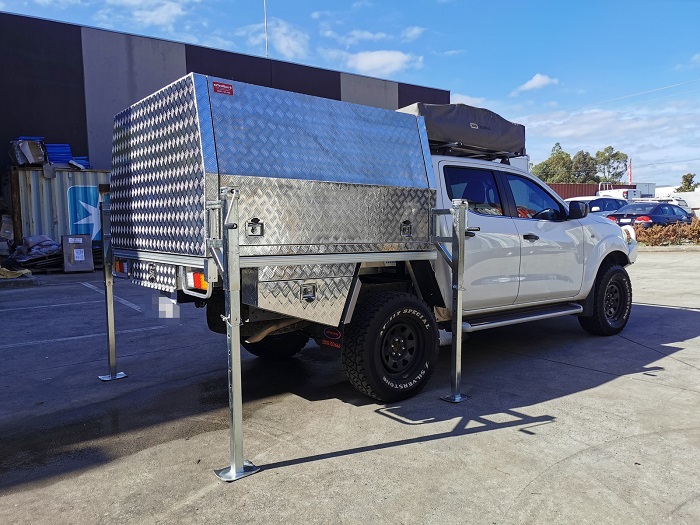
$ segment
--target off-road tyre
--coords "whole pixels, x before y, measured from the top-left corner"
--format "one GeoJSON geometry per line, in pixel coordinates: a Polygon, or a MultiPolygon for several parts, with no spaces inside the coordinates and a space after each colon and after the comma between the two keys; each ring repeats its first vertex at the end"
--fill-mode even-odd
{"type": "Polygon", "coordinates": [[[414,396],[426,385],[436,365],[438,357],[438,331],[432,310],[420,299],[410,294],[398,292],[382,292],[365,295],[354,311],[351,324],[345,327],[341,360],[350,382],[356,389],[370,397],[385,402],[394,402],[414,396]]]}
{"type": "Polygon", "coordinates": [[[303,332],[296,331],[294,332],[285,333],[274,335],[269,335],[259,342],[251,343],[243,341],[241,343],[244,348],[250,353],[262,359],[272,361],[287,359],[297,354],[305,347],[311,337],[303,332]]]}
{"type": "Polygon", "coordinates": [[[579,315],[578,320],[583,329],[594,335],[609,336],[618,334],[624,329],[630,317],[632,302],[632,289],[630,279],[625,269],[619,265],[610,265],[599,270],[594,287],[593,311],[592,315],[584,317],[579,315]]]}

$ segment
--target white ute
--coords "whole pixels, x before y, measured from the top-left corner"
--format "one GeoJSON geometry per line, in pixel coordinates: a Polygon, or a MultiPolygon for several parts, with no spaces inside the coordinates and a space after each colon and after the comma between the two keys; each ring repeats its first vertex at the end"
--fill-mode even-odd
{"type": "Polygon", "coordinates": [[[312,337],[319,345],[339,351],[349,380],[360,392],[388,403],[412,396],[427,384],[438,357],[438,329],[456,326],[466,332],[558,316],[575,315],[585,331],[606,337],[622,332],[630,316],[633,290],[625,267],[636,260],[637,242],[611,221],[588,214],[587,203],[566,203],[534,175],[510,165],[510,159],[525,155],[524,128],[486,110],[460,105],[435,106],[419,104],[394,112],[191,74],[116,115],[114,137],[114,167],[111,184],[113,250],[118,274],[178,299],[206,307],[211,330],[238,335],[247,351],[265,359],[285,359],[299,352],[312,337]],[[452,245],[444,240],[456,231],[454,209],[467,206],[461,280],[453,275],[452,245]],[[240,283],[229,274],[230,291],[226,288],[220,250],[223,232],[235,231],[228,246],[229,267],[240,273],[240,283]],[[461,309],[451,304],[457,281],[462,280],[461,309]],[[227,193],[233,198],[217,206],[218,196],[227,193]],[[462,310],[461,322],[452,323],[452,313],[462,310]],[[240,314],[240,327],[229,322],[240,314]]]}

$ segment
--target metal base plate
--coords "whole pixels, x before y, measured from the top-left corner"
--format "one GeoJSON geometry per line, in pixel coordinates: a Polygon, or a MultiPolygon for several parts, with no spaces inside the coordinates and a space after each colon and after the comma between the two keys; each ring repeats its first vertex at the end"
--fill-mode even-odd
{"type": "Polygon", "coordinates": [[[123,372],[118,372],[115,376],[109,375],[98,376],[100,380],[105,381],[118,380],[116,379],[126,378],[127,376],[128,375],[123,372]]]}
{"type": "Polygon", "coordinates": [[[446,401],[452,403],[460,403],[470,398],[471,397],[464,394],[449,394],[451,395],[441,396],[442,401],[446,401]]]}
{"type": "Polygon", "coordinates": [[[252,462],[245,460],[243,463],[243,471],[237,472],[230,466],[223,469],[215,470],[214,472],[217,477],[223,481],[230,482],[237,480],[255,473],[259,471],[260,467],[255,466],[252,462]]]}

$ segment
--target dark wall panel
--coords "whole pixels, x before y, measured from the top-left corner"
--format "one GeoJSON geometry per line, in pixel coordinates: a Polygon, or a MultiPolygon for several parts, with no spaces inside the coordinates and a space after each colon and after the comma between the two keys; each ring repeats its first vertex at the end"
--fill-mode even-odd
{"type": "Polygon", "coordinates": [[[270,60],[262,58],[244,55],[196,46],[186,45],[186,65],[188,73],[197,73],[229,79],[267,87],[271,86],[270,60]]]}
{"type": "Polygon", "coordinates": [[[341,86],[340,73],[301,65],[276,61],[272,60],[271,63],[272,82],[271,87],[288,91],[312,95],[337,100],[341,100],[341,86]]]}
{"type": "Polygon", "coordinates": [[[44,136],[47,143],[70,143],[74,156],[87,155],[88,151],[81,41],[81,28],[76,26],[0,13],[0,70],[2,74],[0,85],[0,98],[3,102],[0,121],[0,169],[4,169],[9,163],[6,152],[9,148],[8,141],[19,135],[33,135],[44,136]]]}
{"type": "Polygon", "coordinates": [[[399,108],[407,106],[414,103],[419,102],[434,104],[450,104],[450,91],[407,84],[399,84],[398,93],[399,108]]]}

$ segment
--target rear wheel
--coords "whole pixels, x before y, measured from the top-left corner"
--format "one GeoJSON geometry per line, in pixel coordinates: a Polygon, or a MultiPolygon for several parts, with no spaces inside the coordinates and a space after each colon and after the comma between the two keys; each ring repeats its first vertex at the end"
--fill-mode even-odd
{"type": "Polygon", "coordinates": [[[386,292],[368,295],[357,305],[351,324],[345,329],[342,356],[342,362],[351,383],[361,392],[380,401],[393,402],[413,396],[427,384],[438,359],[438,333],[433,313],[423,301],[409,294],[396,292],[386,292]]]}
{"type": "Polygon", "coordinates": [[[618,334],[623,330],[627,323],[631,312],[632,298],[632,291],[630,279],[624,268],[618,265],[612,265],[599,270],[594,288],[593,315],[585,317],[579,316],[579,322],[583,329],[593,334],[607,336],[618,334]]]}

